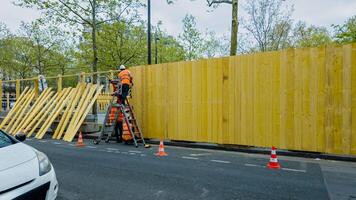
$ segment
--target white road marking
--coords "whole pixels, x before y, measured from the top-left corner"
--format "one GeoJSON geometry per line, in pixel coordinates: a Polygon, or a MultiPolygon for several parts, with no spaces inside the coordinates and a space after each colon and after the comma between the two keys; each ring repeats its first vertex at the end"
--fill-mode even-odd
{"type": "Polygon", "coordinates": [[[306,173],[306,170],[290,169],[291,168],[280,168],[283,170],[288,171],[299,172],[306,173]]]}
{"type": "Polygon", "coordinates": [[[115,151],[110,151],[108,150],[104,152],[110,153],[113,153],[115,151]]]}
{"type": "Polygon", "coordinates": [[[190,156],[200,156],[211,155],[211,153],[202,153],[198,154],[190,154],[190,156]]]}
{"type": "Polygon", "coordinates": [[[122,152],[122,154],[128,154],[128,152],[122,152]]]}
{"type": "Polygon", "coordinates": [[[128,151],[131,153],[143,153],[140,151],[128,151]]]}
{"type": "Polygon", "coordinates": [[[39,142],[44,143],[48,142],[45,140],[39,140],[39,142]]]}
{"type": "Polygon", "coordinates": [[[96,149],[98,147],[92,146],[86,146],[87,148],[96,149]]]}
{"type": "Polygon", "coordinates": [[[222,163],[228,164],[232,162],[229,161],[217,160],[210,160],[211,162],[222,163]]]}
{"type": "MultiPolygon", "coordinates": [[[[306,170],[302,170],[287,168],[281,168],[281,170],[288,171],[299,172],[306,173],[306,170]]],[[[247,164],[249,163],[243,165],[246,165],[244,166],[253,167],[260,167],[265,168],[265,166],[258,165],[252,164],[247,164]]]]}
{"type": "Polygon", "coordinates": [[[75,146],[75,144],[67,144],[70,146],[75,146]]]}
{"type": "Polygon", "coordinates": [[[30,138],[28,138],[25,140],[32,141],[32,139],[30,138]]]}
{"type": "Polygon", "coordinates": [[[62,144],[58,142],[52,142],[52,144],[56,144],[57,145],[62,144]]]}
{"type": "Polygon", "coordinates": [[[145,154],[141,154],[142,157],[147,156],[145,154]]]}
{"type": "Polygon", "coordinates": [[[106,148],[107,150],[112,151],[118,151],[120,149],[114,148],[106,148]]]}
{"type": "Polygon", "coordinates": [[[136,155],[136,153],[129,153],[129,155],[136,155]]]}
{"type": "Polygon", "coordinates": [[[243,165],[246,165],[244,166],[253,167],[265,167],[263,166],[252,164],[247,163],[243,165]]]}
{"type": "Polygon", "coordinates": [[[192,157],[182,156],[183,159],[189,159],[194,160],[198,160],[200,158],[192,157]]]}

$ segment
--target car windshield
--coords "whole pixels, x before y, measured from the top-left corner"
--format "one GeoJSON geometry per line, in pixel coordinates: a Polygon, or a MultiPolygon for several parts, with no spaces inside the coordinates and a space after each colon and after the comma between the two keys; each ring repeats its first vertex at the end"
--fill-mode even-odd
{"type": "Polygon", "coordinates": [[[12,140],[9,136],[4,133],[5,132],[0,131],[0,148],[1,148],[11,145],[15,143],[14,140],[12,140]]]}

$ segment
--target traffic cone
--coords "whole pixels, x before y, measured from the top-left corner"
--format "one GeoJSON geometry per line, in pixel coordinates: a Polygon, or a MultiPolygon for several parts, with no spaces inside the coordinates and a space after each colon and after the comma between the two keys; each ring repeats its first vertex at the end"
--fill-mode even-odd
{"type": "Polygon", "coordinates": [[[267,166],[270,169],[279,169],[281,168],[279,163],[278,163],[276,151],[277,149],[276,147],[272,146],[271,155],[270,160],[267,166]]]}
{"type": "Polygon", "coordinates": [[[155,155],[158,156],[168,156],[168,155],[166,152],[165,154],[163,141],[160,141],[160,143],[158,151],[155,155]]]}
{"type": "Polygon", "coordinates": [[[76,146],[79,147],[84,147],[85,145],[83,141],[82,134],[82,132],[80,132],[76,146]]]}

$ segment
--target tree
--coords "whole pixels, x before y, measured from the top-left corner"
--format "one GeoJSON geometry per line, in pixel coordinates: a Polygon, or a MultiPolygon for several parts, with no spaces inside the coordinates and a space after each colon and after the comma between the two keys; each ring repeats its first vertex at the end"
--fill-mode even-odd
{"type": "Polygon", "coordinates": [[[289,46],[289,35],[291,31],[292,25],[291,15],[294,9],[284,5],[285,0],[255,0],[253,1],[248,1],[245,9],[248,15],[247,20],[243,20],[244,27],[253,37],[257,44],[257,49],[260,51],[278,50],[289,46]]]}
{"type": "MultiPolygon", "coordinates": [[[[185,52],[183,47],[176,38],[167,34],[166,32],[161,29],[162,23],[160,20],[154,28],[155,32],[155,38],[157,41],[156,46],[157,44],[157,52],[158,62],[161,63],[173,62],[177,61],[181,61],[185,59],[185,52]]],[[[153,47],[156,48],[155,46],[153,47]]]]}
{"type": "Polygon", "coordinates": [[[202,43],[203,40],[201,36],[201,33],[197,30],[196,26],[196,22],[194,16],[190,15],[187,14],[182,21],[183,23],[183,34],[179,35],[179,38],[182,45],[186,53],[185,54],[185,59],[188,60],[193,60],[197,59],[201,57],[203,42],[202,43]]]}
{"type": "Polygon", "coordinates": [[[34,60],[33,66],[36,70],[38,74],[46,75],[46,68],[51,67],[50,62],[51,64],[53,59],[52,56],[54,51],[59,48],[60,45],[64,43],[65,39],[61,36],[65,35],[60,31],[58,27],[46,25],[42,19],[38,19],[30,23],[22,23],[20,27],[23,37],[26,37],[30,42],[31,53],[34,55],[32,57],[34,60]]]}
{"type": "Polygon", "coordinates": [[[231,57],[232,56],[237,54],[238,40],[238,24],[239,26],[238,17],[238,0],[207,0],[207,3],[209,7],[215,6],[215,7],[223,3],[231,4],[232,6],[232,13],[231,32],[230,53],[231,57]]]}
{"type": "MultiPolygon", "coordinates": [[[[90,29],[91,34],[92,56],[92,71],[97,72],[98,57],[97,34],[98,29],[101,24],[121,19],[122,15],[131,10],[133,10],[142,4],[137,0],[119,0],[121,1],[113,0],[59,0],[55,1],[43,0],[17,0],[18,5],[26,7],[34,7],[44,12],[49,19],[53,19],[57,23],[70,25],[75,27],[80,27],[86,29],[90,29]]],[[[93,76],[93,83],[97,84],[97,75],[96,72],[93,76]]],[[[97,111],[97,105],[94,103],[93,110],[93,114],[96,115],[97,111]]]]}
{"type": "Polygon", "coordinates": [[[349,43],[356,42],[356,16],[354,16],[352,17],[346,21],[346,23],[342,25],[333,25],[333,27],[335,31],[335,40],[340,43],[349,43]]]}
{"type": "MultiPolygon", "coordinates": [[[[144,56],[146,51],[146,35],[145,28],[142,21],[138,23],[140,24],[135,25],[131,22],[125,20],[124,20],[110,24],[106,23],[102,25],[100,30],[98,31],[98,35],[97,42],[102,48],[98,49],[99,67],[100,70],[108,70],[118,66],[122,64],[126,65],[130,65],[143,64],[145,58],[144,56]]],[[[83,61],[87,60],[88,56],[91,54],[90,45],[87,41],[90,40],[90,35],[84,34],[83,40],[80,45],[81,52],[84,59],[83,61]]]]}
{"type": "Polygon", "coordinates": [[[327,44],[328,43],[332,42],[332,40],[328,31],[325,27],[309,26],[308,28],[305,22],[298,22],[293,31],[293,46],[297,48],[311,47],[315,47],[327,44]]]}

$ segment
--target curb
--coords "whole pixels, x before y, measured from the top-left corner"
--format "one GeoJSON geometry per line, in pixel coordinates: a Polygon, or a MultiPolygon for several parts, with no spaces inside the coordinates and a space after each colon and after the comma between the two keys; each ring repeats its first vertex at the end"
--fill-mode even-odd
{"type": "MultiPolygon", "coordinates": [[[[193,148],[206,149],[217,150],[237,152],[248,153],[261,154],[270,155],[271,151],[270,149],[244,146],[219,145],[214,144],[200,143],[187,142],[177,141],[164,141],[164,144],[170,146],[184,147],[193,148]]],[[[278,150],[278,155],[283,156],[297,157],[317,159],[341,161],[352,162],[356,162],[356,156],[337,155],[333,154],[324,154],[315,152],[295,151],[282,150],[278,150]]],[[[159,141],[146,139],[145,139],[146,143],[159,145],[159,141]]]]}

